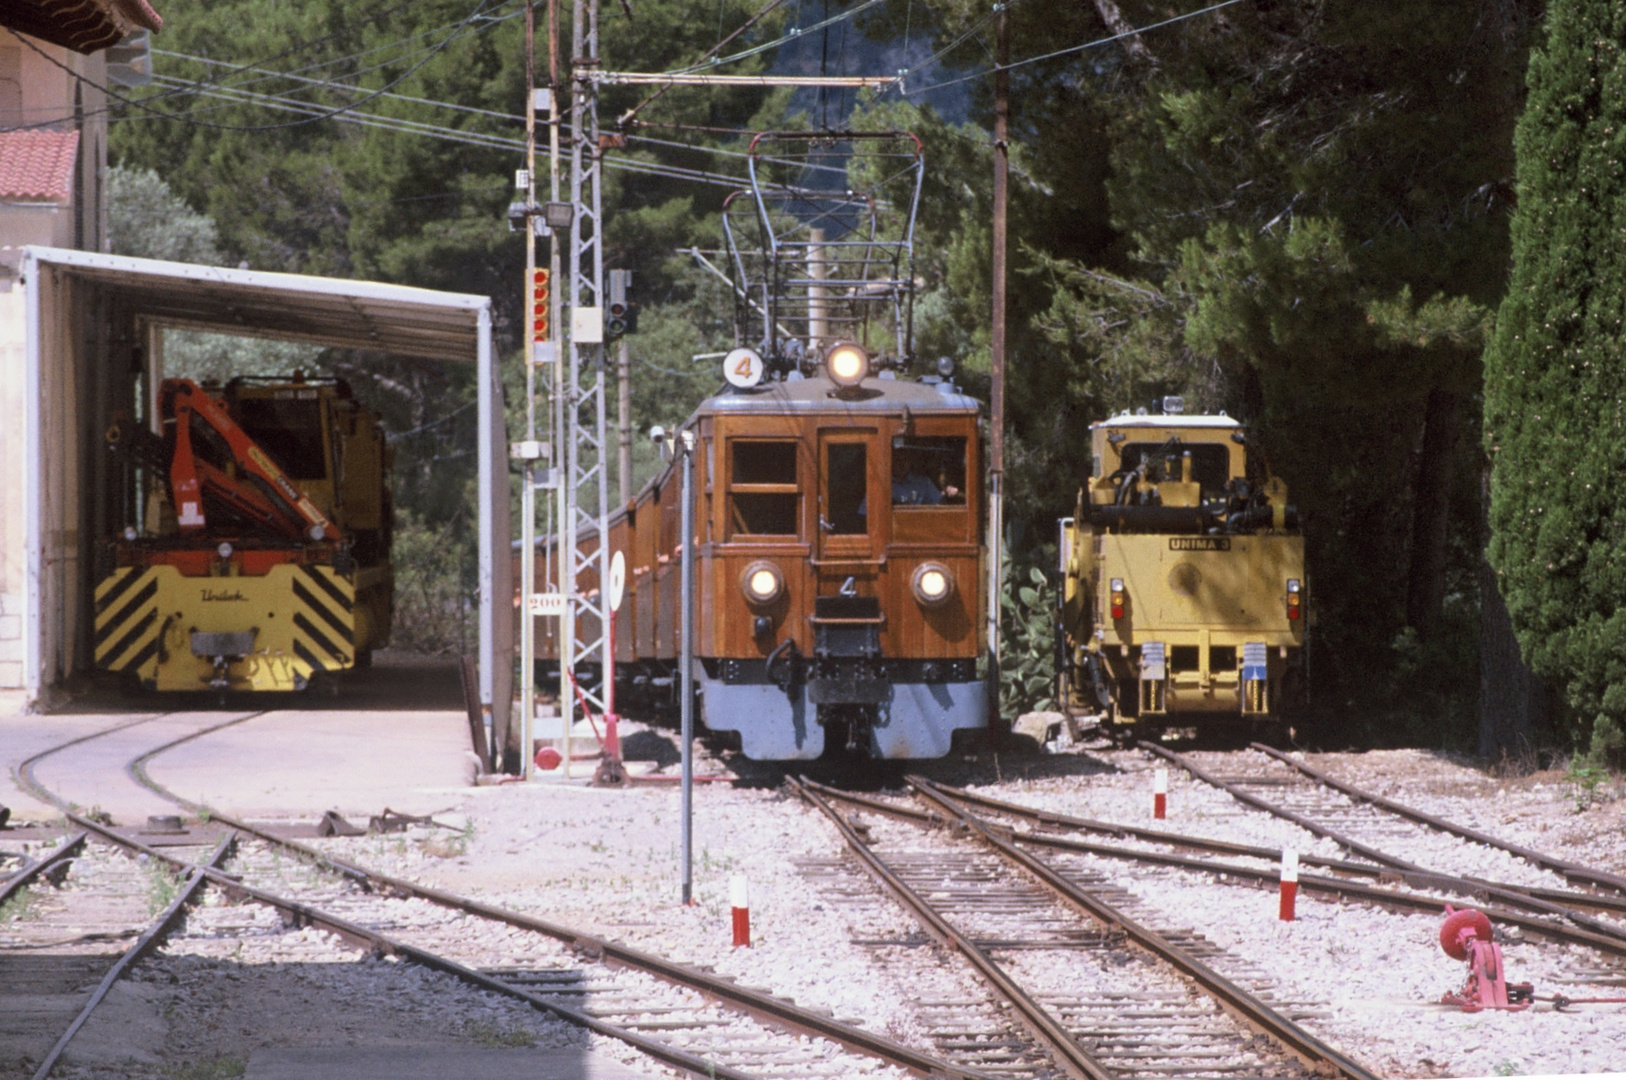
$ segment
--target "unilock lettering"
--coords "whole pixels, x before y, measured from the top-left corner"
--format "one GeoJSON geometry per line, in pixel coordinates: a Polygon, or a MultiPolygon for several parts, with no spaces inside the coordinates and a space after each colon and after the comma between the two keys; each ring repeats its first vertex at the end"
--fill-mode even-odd
{"type": "Polygon", "coordinates": [[[246,598],[240,591],[234,590],[230,592],[218,591],[206,588],[202,590],[201,599],[206,602],[217,601],[244,602],[246,598]]]}
{"type": "Polygon", "coordinates": [[[1222,537],[1171,537],[1169,541],[1169,550],[1182,551],[1228,551],[1231,547],[1230,539],[1222,537]]]}

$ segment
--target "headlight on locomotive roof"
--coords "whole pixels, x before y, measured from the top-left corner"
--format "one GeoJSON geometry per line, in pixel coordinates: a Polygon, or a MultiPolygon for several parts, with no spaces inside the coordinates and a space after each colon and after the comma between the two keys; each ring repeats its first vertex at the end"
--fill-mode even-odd
{"type": "Polygon", "coordinates": [[[918,602],[928,607],[942,604],[950,598],[954,591],[954,579],[948,568],[941,563],[933,562],[926,562],[917,567],[912,578],[912,590],[918,602]]]}
{"type": "Polygon", "coordinates": [[[753,604],[764,605],[771,603],[783,595],[785,587],[784,578],[777,566],[767,561],[756,561],[747,566],[741,578],[741,588],[747,601],[753,604]]]}
{"type": "Polygon", "coordinates": [[[863,348],[857,344],[844,342],[834,345],[826,355],[826,367],[830,378],[838,387],[849,388],[858,386],[868,373],[869,359],[863,348]]]}

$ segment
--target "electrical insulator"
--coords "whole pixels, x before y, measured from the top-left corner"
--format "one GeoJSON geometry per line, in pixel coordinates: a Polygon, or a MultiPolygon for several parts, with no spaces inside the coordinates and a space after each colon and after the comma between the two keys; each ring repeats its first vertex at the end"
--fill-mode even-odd
{"type": "Polygon", "coordinates": [[[550,287],[550,270],[538,269],[534,271],[533,298],[533,341],[547,341],[550,336],[551,294],[550,287]]]}

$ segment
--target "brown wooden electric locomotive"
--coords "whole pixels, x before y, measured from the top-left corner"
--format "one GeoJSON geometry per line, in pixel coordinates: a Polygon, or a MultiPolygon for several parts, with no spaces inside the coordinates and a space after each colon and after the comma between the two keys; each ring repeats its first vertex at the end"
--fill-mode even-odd
{"type": "MultiPolygon", "coordinates": [[[[920,145],[912,136],[886,133],[761,136],[752,145],[752,189],[729,199],[723,218],[739,303],[736,344],[723,367],[731,387],[703,401],[683,427],[692,436],[697,608],[695,651],[702,720],[712,731],[737,732],[745,755],[765,760],[816,759],[829,748],[895,760],[947,755],[956,732],[986,729],[989,698],[977,667],[983,641],[982,470],[978,403],[955,388],[952,361],[939,360],[934,374],[911,376],[912,226],[919,195],[920,145]],[[768,174],[790,161],[814,176],[837,160],[851,177],[881,177],[873,187],[812,191],[768,174]]],[[[625,557],[627,585],[616,615],[616,668],[629,679],[670,678],[680,653],[680,475],[670,466],[609,520],[609,549],[625,557]]],[[[537,619],[537,656],[556,661],[558,623],[537,619]]],[[[538,581],[556,581],[548,544],[538,548],[538,581]]],[[[598,587],[587,574],[574,583],[578,591],[598,587]]]]}

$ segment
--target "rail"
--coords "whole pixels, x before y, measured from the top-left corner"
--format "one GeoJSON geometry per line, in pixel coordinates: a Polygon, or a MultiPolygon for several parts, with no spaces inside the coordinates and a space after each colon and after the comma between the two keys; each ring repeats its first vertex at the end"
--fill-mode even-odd
{"type": "Polygon", "coordinates": [[[1206,771],[1185,756],[1147,742],[1140,742],[1141,747],[1177,765],[1198,779],[1222,790],[1239,801],[1297,825],[1315,835],[1329,839],[1376,862],[1408,874],[1430,877],[1514,906],[1564,918],[1602,938],[1612,939],[1626,946],[1626,930],[1563,905],[1539,899],[1516,888],[1478,878],[1461,877],[1440,873],[1388,854],[1314,821],[1306,816],[1276,805],[1206,771]]]}
{"type": "Polygon", "coordinates": [[[946,948],[960,952],[974,968],[1013,1008],[1023,1023],[1041,1041],[1050,1047],[1063,1071],[1082,1080],[1116,1080],[1115,1075],[1088,1053],[1049,1011],[1032,998],[982,949],[945,919],[872,850],[857,832],[805,779],[788,778],[787,782],[798,795],[831,820],[853,853],[886,890],[915,915],[927,932],[946,948]]]}
{"type": "Polygon", "coordinates": [[[1626,877],[1595,870],[1565,861],[1423,812],[1349,784],[1263,744],[1253,743],[1251,747],[1288,765],[1309,777],[1352,798],[1381,808],[1397,815],[1446,833],[1507,852],[1542,868],[1559,873],[1567,878],[1609,888],[1626,896],[1626,877]]]}
{"type": "Polygon", "coordinates": [[[970,834],[1040,881],[1068,904],[1091,917],[1124,931],[1132,940],[1198,984],[1222,1006],[1315,1068],[1329,1068],[1352,1080],[1377,1080],[1375,1075],[1264,1004],[1260,1000],[1160,934],[1079,887],[1046,862],[1020,848],[981,819],[956,804],[924,778],[910,776],[907,781],[923,797],[962,824],[970,834]]]}
{"type": "MultiPolygon", "coordinates": [[[[936,1056],[691,967],[549,921],[374,871],[224,814],[209,810],[210,821],[292,853],[367,890],[421,899],[448,909],[543,935],[566,944],[584,956],[647,974],[668,984],[696,991],[732,1010],[784,1031],[821,1038],[920,1075],[955,1080],[995,1080],[986,1074],[958,1067],[936,1056]]],[[[208,810],[157,783],[147,772],[146,765],[165,751],[246,720],[249,716],[206,727],[146,751],[126,764],[126,772],[135,782],[194,814],[208,810]]],[[[81,738],[35,755],[15,770],[19,784],[74,817],[66,804],[33,777],[33,765],[53,752],[86,740],[81,738]]],[[[445,960],[442,969],[463,979],[470,971],[445,960]]],[[[533,996],[509,986],[499,991],[535,1003],[533,996]]],[[[110,830],[91,822],[84,826],[99,835],[118,836],[110,830]]],[[[349,934],[334,917],[325,923],[343,938],[349,934]]],[[[379,947],[365,932],[355,940],[367,947],[379,947]]],[[[626,1041],[643,1049],[638,1036],[628,1031],[626,1041]]],[[[606,1025],[603,1032],[620,1039],[613,1026],[606,1025]]],[[[240,890],[244,887],[229,879],[225,887],[240,890]]],[[[389,941],[391,950],[407,947],[389,941]]],[[[153,850],[131,840],[141,851],[153,850]]],[[[718,1077],[736,1075],[719,1069],[718,1077]]],[[[473,971],[481,979],[491,978],[473,971]]]]}

